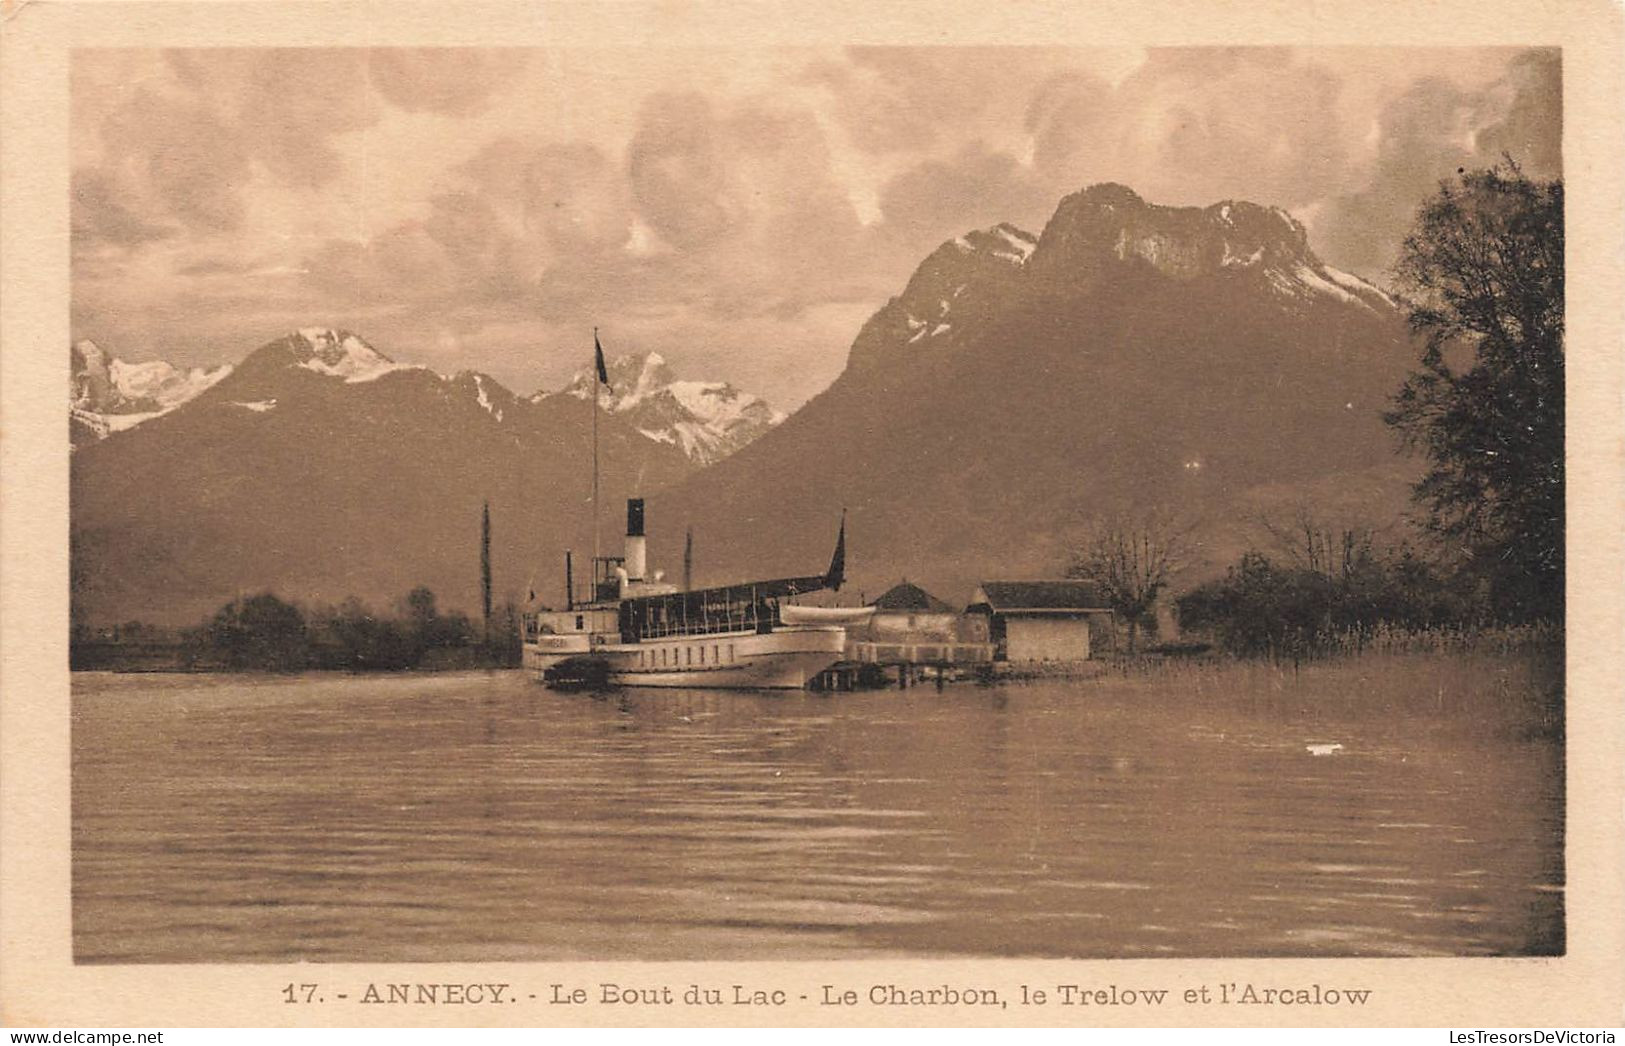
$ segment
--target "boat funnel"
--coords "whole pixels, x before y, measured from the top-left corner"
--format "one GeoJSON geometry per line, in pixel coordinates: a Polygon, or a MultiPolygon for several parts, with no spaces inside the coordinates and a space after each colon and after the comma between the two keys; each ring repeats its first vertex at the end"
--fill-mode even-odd
{"type": "Polygon", "coordinates": [[[646,575],[646,548],[644,510],[644,501],[640,498],[630,498],[627,503],[627,524],[625,554],[625,568],[627,576],[633,581],[642,581],[646,575]]]}

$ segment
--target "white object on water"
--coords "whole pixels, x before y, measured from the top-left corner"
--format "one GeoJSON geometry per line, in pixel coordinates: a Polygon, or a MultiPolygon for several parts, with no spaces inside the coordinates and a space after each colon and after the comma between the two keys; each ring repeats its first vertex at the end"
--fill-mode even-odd
{"type": "Polygon", "coordinates": [[[1343,750],[1344,746],[1340,743],[1317,743],[1308,745],[1307,749],[1310,754],[1317,756],[1323,756],[1332,755],[1343,750]]]}

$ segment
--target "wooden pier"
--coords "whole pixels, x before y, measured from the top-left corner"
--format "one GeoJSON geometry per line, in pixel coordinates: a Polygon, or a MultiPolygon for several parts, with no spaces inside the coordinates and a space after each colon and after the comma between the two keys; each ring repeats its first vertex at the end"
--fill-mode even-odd
{"type": "Polygon", "coordinates": [[[855,641],[848,644],[845,659],[813,679],[812,688],[820,690],[848,690],[886,687],[894,684],[903,689],[932,680],[940,690],[945,681],[966,671],[992,666],[994,650],[991,643],[922,640],[893,642],[855,641]]]}

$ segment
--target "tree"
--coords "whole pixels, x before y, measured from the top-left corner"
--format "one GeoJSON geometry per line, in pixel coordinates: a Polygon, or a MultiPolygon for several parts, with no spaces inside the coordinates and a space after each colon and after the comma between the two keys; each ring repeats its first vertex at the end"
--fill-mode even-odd
{"type": "Polygon", "coordinates": [[[304,617],[298,607],[280,600],[272,593],[267,592],[234,601],[218,611],[204,629],[205,642],[216,651],[230,668],[294,671],[304,668],[308,657],[308,644],[304,617]]]}
{"type": "Polygon", "coordinates": [[[485,643],[489,644],[491,640],[492,598],[492,578],[490,552],[491,527],[489,505],[488,501],[483,503],[480,554],[480,568],[482,603],[482,625],[485,643]]]}
{"type": "Polygon", "coordinates": [[[1109,608],[1119,615],[1129,626],[1128,650],[1133,654],[1139,629],[1144,625],[1154,629],[1157,599],[1183,565],[1187,552],[1185,532],[1155,514],[1101,521],[1073,554],[1066,576],[1093,582],[1109,608]]]}
{"type": "Polygon", "coordinates": [[[1366,525],[1334,525],[1318,518],[1307,503],[1299,503],[1290,522],[1285,522],[1266,516],[1259,516],[1259,524],[1278,550],[1288,556],[1297,567],[1334,579],[1347,580],[1374,558],[1374,530],[1366,525]]]}
{"type": "Polygon", "coordinates": [[[1444,577],[1409,545],[1387,550],[1359,537],[1360,531],[1343,528],[1343,539],[1334,545],[1329,528],[1305,527],[1289,550],[1293,562],[1281,563],[1256,550],[1245,553],[1223,578],[1209,581],[1184,594],[1177,603],[1182,627],[1209,634],[1225,649],[1242,656],[1289,657],[1295,661],[1339,649],[1347,641],[1361,642],[1371,631],[1385,626],[1413,629],[1460,622],[1467,608],[1444,577]]]}
{"type": "Polygon", "coordinates": [[[1493,169],[1461,173],[1458,184],[1446,183],[1422,206],[1395,271],[1402,289],[1409,295],[1409,327],[1425,339],[1419,369],[1408,377],[1384,417],[1429,464],[1413,494],[1428,510],[1428,526],[1462,554],[1465,566],[1482,580],[1495,616],[1510,620],[1555,619],[1562,615],[1564,565],[1564,234],[1562,182],[1530,180],[1510,159],[1493,169]]]}
{"type": "Polygon", "coordinates": [[[1212,633],[1225,649],[1242,656],[1290,657],[1295,661],[1312,653],[1318,641],[1331,631],[1336,598],[1335,583],[1326,575],[1310,568],[1278,566],[1262,553],[1250,551],[1220,580],[1211,581],[1183,595],[1177,603],[1182,626],[1212,633]]]}
{"type": "Polygon", "coordinates": [[[322,654],[329,660],[326,666],[356,670],[398,670],[412,667],[421,656],[414,636],[403,621],[378,617],[356,597],[349,597],[335,609],[313,615],[311,625],[322,654]]]}
{"type": "Polygon", "coordinates": [[[404,614],[408,621],[417,631],[426,636],[431,632],[438,617],[437,600],[434,592],[426,586],[417,586],[404,597],[404,614]]]}

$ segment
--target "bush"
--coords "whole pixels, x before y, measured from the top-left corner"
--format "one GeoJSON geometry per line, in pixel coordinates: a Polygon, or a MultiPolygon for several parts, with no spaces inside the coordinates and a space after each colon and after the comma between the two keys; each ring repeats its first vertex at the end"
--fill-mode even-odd
{"type": "Polygon", "coordinates": [[[379,615],[353,596],[338,606],[318,609],[306,617],[298,607],[267,593],[229,603],[200,628],[186,631],[178,656],[187,667],[215,666],[238,670],[296,671],[308,667],[357,671],[384,671],[417,668],[433,655],[435,664],[518,663],[517,611],[510,607],[505,610],[508,628],[485,649],[475,644],[475,628],[464,613],[440,614],[433,591],[420,587],[401,599],[398,616],[379,615]]]}
{"type": "Polygon", "coordinates": [[[1210,634],[1223,649],[1240,656],[1300,659],[1340,649],[1377,630],[1422,630],[1469,621],[1474,615],[1475,601],[1407,548],[1386,559],[1367,548],[1346,560],[1339,572],[1278,565],[1259,552],[1248,552],[1224,579],[1205,584],[1179,598],[1178,609],[1181,629],[1210,634]]]}
{"type": "Polygon", "coordinates": [[[309,644],[304,617],[297,607],[281,600],[270,591],[231,602],[224,607],[203,627],[203,641],[229,668],[289,672],[304,669],[309,661],[309,644]]]}

